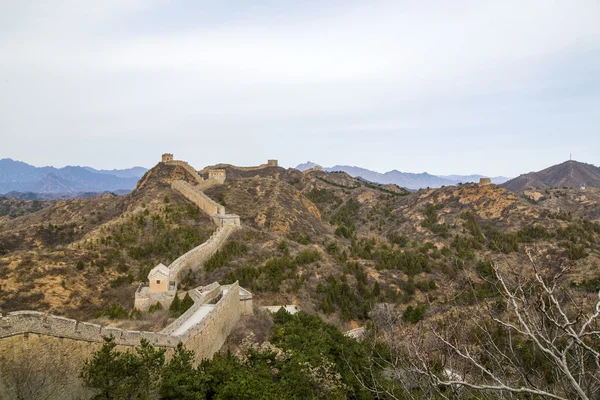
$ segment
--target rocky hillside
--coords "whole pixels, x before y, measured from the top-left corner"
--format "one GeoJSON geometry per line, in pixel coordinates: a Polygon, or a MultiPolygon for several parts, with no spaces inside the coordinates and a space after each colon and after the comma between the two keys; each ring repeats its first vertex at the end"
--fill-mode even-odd
{"type": "MultiPolygon", "coordinates": [[[[182,289],[219,280],[222,284],[237,281],[253,292],[256,304],[296,304],[346,328],[362,325],[377,306],[385,303],[406,312],[409,320],[434,318],[454,307],[470,307],[477,299],[495,295],[485,278],[492,260],[505,270],[520,271],[528,262],[523,248],[530,247],[550,271],[567,262],[575,266],[568,280],[584,294],[597,287],[600,258],[600,190],[567,189],[538,191],[538,195],[519,195],[499,186],[471,184],[410,192],[395,185],[377,185],[357,179],[343,172],[304,172],[276,167],[248,170],[220,163],[227,172],[226,183],[209,188],[205,193],[241,217],[243,229],[233,235],[223,249],[209,260],[202,271],[184,277],[182,289]],[[475,289],[465,293],[465,284],[475,289]]],[[[50,203],[38,210],[24,208],[22,216],[0,218],[0,242],[4,248],[0,266],[4,279],[0,299],[2,310],[29,308],[92,319],[96,312],[117,303],[131,312],[134,290],[158,261],[168,264],[180,254],[205,240],[214,228],[208,218],[185,199],[170,189],[172,179],[194,180],[185,169],[172,165],[159,164],[143,176],[130,196],[107,196],[50,203]]]]}
{"type": "Polygon", "coordinates": [[[126,196],[108,194],[86,199],[72,199],[55,202],[22,202],[14,205],[15,199],[1,202],[13,216],[0,217],[0,273],[3,278],[0,284],[0,311],[27,309],[46,311],[78,318],[93,318],[97,312],[117,302],[132,309],[134,291],[152,267],[161,262],[168,264],[185,252],[205,241],[214,230],[213,222],[178,193],[170,189],[171,179],[189,179],[188,172],[178,167],[160,164],[145,175],[132,193],[126,196]]]}
{"type": "Polygon", "coordinates": [[[524,174],[505,183],[502,186],[512,191],[521,193],[528,189],[533,189],[542,190],[550,188],[579,188],[583,187],[596,188],[600,188],[600,168],[593,165],[570,160],[557,165],[552,166],[541,171],[524,174]]]}

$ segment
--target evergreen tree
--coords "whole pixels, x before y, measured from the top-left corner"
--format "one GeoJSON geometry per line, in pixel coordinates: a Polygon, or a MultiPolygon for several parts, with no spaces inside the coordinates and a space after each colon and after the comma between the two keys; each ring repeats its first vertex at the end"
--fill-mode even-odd
{"type": "Polygon", "coordinates": [[[181,315],[182,314],[186,311],[194,304],[194,301],[190,296],[187,292],[184,298],[181,302],[179,307],[179,311],[181,315]]]}
{"type": "Polygon", "coordinates": [[[179,312],[181,306],[181,302],[177,293],[176,293],[174,298],[172,302],[169,307],[169,314],[173,316],[177,316],[179,312]]]}

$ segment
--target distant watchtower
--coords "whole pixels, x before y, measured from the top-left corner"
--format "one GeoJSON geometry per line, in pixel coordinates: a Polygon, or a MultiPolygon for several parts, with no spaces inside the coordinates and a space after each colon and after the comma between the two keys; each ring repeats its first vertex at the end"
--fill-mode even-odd
{"type": "Polygon", "coordinates": [[[217,181],[221,183],[224,183],[226,179],[226,170],[224,169],[212,169],[208,171],[208,176],[209,180],[212,180],[217,181]]]}
{"type": "Polygon", "coordinates": [[[491,184],[491,179],[489,178],[480,178],[479,186],[486,186],[491,184]]]}
{"type": "Polygon", "coordinates": [[[267,165],[269,166],[273,166],[277,167],[278,165],[278,160],[273,159],[269,159],[271,160],[268,160],[267,165]]]}
{"type": "Polygon", "coordinates": [[[162,162],[166,162],[173,161],[173,154],[169,153],[165,153],[163,154],[162,155],[162,162]]]}

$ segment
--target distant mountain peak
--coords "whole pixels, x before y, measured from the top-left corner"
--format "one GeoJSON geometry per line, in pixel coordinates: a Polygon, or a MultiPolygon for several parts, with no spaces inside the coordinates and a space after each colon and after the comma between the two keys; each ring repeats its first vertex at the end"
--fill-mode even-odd
{"type": "Polygon", "coordinates": [[[0,193],[17,192],[52,193],[98,192],[111,191],[132,190],[145,170],[144,168],[137,167],[126,170],[98,171],[88,167],[68,166],[62,168],[48,167],[36,167],[21,161],[6,158],[0,160],[0,193]]]}
{"type": "Polygon", "coordinates": [[[303,163],[296,166],[296,170],[297,169],[300,171],[305,171],[309,169],[313,168],[316,166],[318,166],[319,165],[311,161],[307,161],[306,163],[303,163]]]}
{"type": "Polygon", "coordinates": [[[540,171],[523,174],[503,184],[504,187],[515,192],[522,192],[527,189],[534,189],[543,190],[549,188],[560,188],[564,187],[571,188],[589,187],[596,188],[600,188],[600,168],[593,165],[572,160],[569,160],[552,166],[540,171]]]}

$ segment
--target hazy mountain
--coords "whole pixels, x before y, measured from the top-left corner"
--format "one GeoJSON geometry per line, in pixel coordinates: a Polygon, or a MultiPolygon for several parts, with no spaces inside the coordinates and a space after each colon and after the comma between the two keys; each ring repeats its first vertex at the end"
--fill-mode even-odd
{"type": "MultiPolygon", "coordinates": [[[[455,185],[459,183],[478,182],[482,175],[455,175],[439,176],[430,174],[426,172],[420,173],[415,173],[403,172],[395,170],[384,173],[380,173],[363,168],[354,166],[342,165],[334,165],[336,166],[324,168],[324,171],[330,172],[337,171],[342,171],[354,177],[359,177],[369,181],[385,184],[395,184],[399,186],[411,189],[429,188],[437,188],[443,186],[455,185]]],[[[318,164],[310,161],[306,163],[300,164],[295,168],[302,171],[313,167],[318,164]]],[[[500,177],[494,177],[491,182],[498,184],[505,182],[510,178],[500,177]]]]}
{"type": "Polygon", "coordinates": [[[296,169],[300,170],[298,171],[304,171],[313,168],[319,164],[317,164],[311,161],[307,161],[306,163],[303,163],[296,166],[296,169]]]}
{"type": "Polygon", "coordinates": [[[139,166],[126,169],[99,170],[95,169],[91,167],[82,167],[91,172],[102,174],[113,175],[119,177],[127,178],[134,177],[141,178],[149,169],[139,166]]]}
{"type": "Polygon", "coordinates": [[[590,164],[570,160],[559,164],[555,165],[540,171],[524,174],[505,183],[502,186],[514,192],[521,192],[528,188],[541,189],[566,187],[571,188],[587,187],[600,188],[600,168],[590,164]]]}
{"type": "Polygon", "coordinates": [[[0,159],[0,193],[14,192],[57,193],[101,192],[108,191],[129,191],[133,189],[139,179],[140,172],[145,169],[138,167],[125,170],[103,171],[98,171],[88,167],[68,166],[62,168],[48,167],[36,167],[23,162],[10,159],[0,159]]]}

